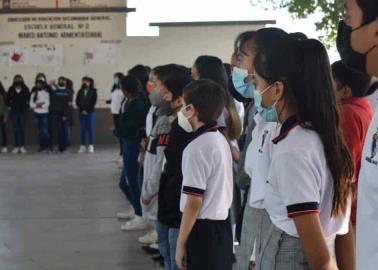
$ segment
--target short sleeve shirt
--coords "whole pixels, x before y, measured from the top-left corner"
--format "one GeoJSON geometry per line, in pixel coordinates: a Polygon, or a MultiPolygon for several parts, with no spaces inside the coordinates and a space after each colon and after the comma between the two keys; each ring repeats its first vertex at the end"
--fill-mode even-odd
{"type": "Polygon", "coordinates": [[[203,134],[193,140],[186,148],[183,155],[182,169],[183,173],[183,183],[180,207],[182,213],[184,211],[188,195],[203,197],[203,205],[197,219],[222,220],[227,219],[232,202],[233,196],[233,181],[232,160],[230,147],[224,136],[218,131],[211,131],[203,134]]]}
{"type": "Polygon", "coordinates": [[[293,122],[282,126],[280,135],[273,140],[275,144],[273,148],[272,162],[266,183],[265,205],[273,223],[279,228],[288,234],[295,237],[299,236],[292,218],[301,215],[311,213],[318,213],[322,227],[326,237],[336,234],[343,234],[348,231],[348,227],[350,212],[350,207],[345,215],[332,216],[333,186],[333,179],[327,164],[322,142],[316,132],[302,127],[293,122]]]}

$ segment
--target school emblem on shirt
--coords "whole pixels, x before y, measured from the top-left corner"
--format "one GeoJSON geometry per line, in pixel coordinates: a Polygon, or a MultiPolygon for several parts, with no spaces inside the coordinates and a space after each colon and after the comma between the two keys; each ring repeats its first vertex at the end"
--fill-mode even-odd
{"type": "Polygon", "coordinates": [[[375,159],[376,155],[377,157],[378,147],[378,127],[376,133],[373,134],[371,148],[371,152],[370,157],[367,157],[366,160],[370,163],[375,164],[373,165],[378,165],[378,160],[375,159]]]}
{"type": "Polygon", "coordinates": [[[267,136],[269,132],[268,130],[265,130],[263,135],[262,136],[262,140],[261,145],[259,149],[259,153],[263,153],[263,149],[266,139],[267,136]]]}

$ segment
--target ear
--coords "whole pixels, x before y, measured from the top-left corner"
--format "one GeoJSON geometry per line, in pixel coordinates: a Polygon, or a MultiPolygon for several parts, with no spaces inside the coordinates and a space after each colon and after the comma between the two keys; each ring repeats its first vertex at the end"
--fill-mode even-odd
{"type": "Polygon", "coordinates": [[[353,97],[353,93],[351,87],[347,86],[344,86],[343,88],[339,90],[339,95],[343,101],[343,99],[348,99],[352,97],[353,97]]]}
{"type": "Polygon", "coordinates": [[[277,81],[277,83],[276,81],[272,87],[274,88],[274,89],[276,97],[276,101],[278,101],[282,99],[284,95],[285,91],[284,85],[281,81],[277,81]]]}

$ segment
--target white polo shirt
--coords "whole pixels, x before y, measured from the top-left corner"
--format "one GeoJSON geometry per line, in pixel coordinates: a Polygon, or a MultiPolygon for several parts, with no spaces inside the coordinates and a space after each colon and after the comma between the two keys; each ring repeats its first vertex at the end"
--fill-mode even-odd
{"type": "Polygon", "coordinates": [[[378,267],[378,111],[376,111],[374,117],[367,134],[361,161],[361,167],[359,176],[358,189],[357,224],[357,270],[376,270],[378,267]]]}
{"type": "Polygon", "coordinates": [[[264,209],[265,185],[269,170],[273,146],[272,140],[279,131],[279,123],[265,122],[258,113],[254,118],[256,125],[252,133],[252,140],[247,149],[245,163],[245,171],[251,177],[249,205],[254,208],[260,209],[264,209]]]}
{"type": "Polygon", "coordinates": [[[271,167],[266,183],[265,202],[265,206],[274,225],[288,234],[295,237],[299,237],[296,227],[292,218],[301,215],[311,213],[318,213],[325,237],[331,236],[335,234],[344,234],[348,232],[348,228],[350,213],[350,206],[345,216],[341,214],[336,217],[331,216],[333,196],[333,179],[327,164],[322,142],[320,138],[316,132],[299,126],[296,122],[296,117],[289,119],[282,127],[279,136],[274,139],[274,144],[271,167]]]}
{"type": "Polygon", "coordinates": [[[182,213],[186,207],[187,195],[199,196],[203,196],[203,204],[197,219],[224,220],[228,218],[229,212],[233,198],[233,181],[232,158],[229,144],[225,138],[218,130],[214,131],[206,131],[206,128],[196,132],[196,135],[201,134],[192,141],[184,150],[182,163],[183,181],[180,209],[182,213]]]}

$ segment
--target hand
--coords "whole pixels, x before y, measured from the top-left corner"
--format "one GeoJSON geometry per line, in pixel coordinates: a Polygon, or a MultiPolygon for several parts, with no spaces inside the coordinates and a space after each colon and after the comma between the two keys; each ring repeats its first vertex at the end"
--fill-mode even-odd
{"type": "Polygon", "coordinates": [[[64,121],[67,121],[67,117],[62,117],[63,122],[64,121]]]}
{"type": "Polygon", "coordinates": [[[48,85],[52,86],[56,84],[56,81],[54,80],[50,80],[48,83],[48,85]]]}
{"type": "Polygon", "coordinates": [[[151,198],[143,197],[142,196],[142,200],[141,198],[143,204],[145,205],[149,205],[150,204],[152,199],[151,198]]]}
{"type": "Polygon", "coordinates": [[[177,267],[181,270],[186,270],[186,267],[184,265],[184,258],[186,251],[185,245],[183,245],[179,243],[177,243],[176,252],[176,261],[177,267]]]}
{"type": "Polygon", "coordinates": [[[331,260],[328,265],[323,268],[322,270],[338,270],[338,267],[335,260],[331,259],[331,260]]]}
{"type": "Polygon", "coordinates": [[[143,138],[141,141],[140,145],[143,150],[145,150],[147,147],[148,143],[148,139],[147,138],[143,138]]]}
{"type": "Polygon", "coordinates": [[[87,111],[82,111],[83,116],[84,115],[88,115],[87,111]]]}
{"type": "Polygon", "coordinates": [[[43,104],[44,103],[37,103],[36,106],[36,108],[42,108],[43,104]]]}

